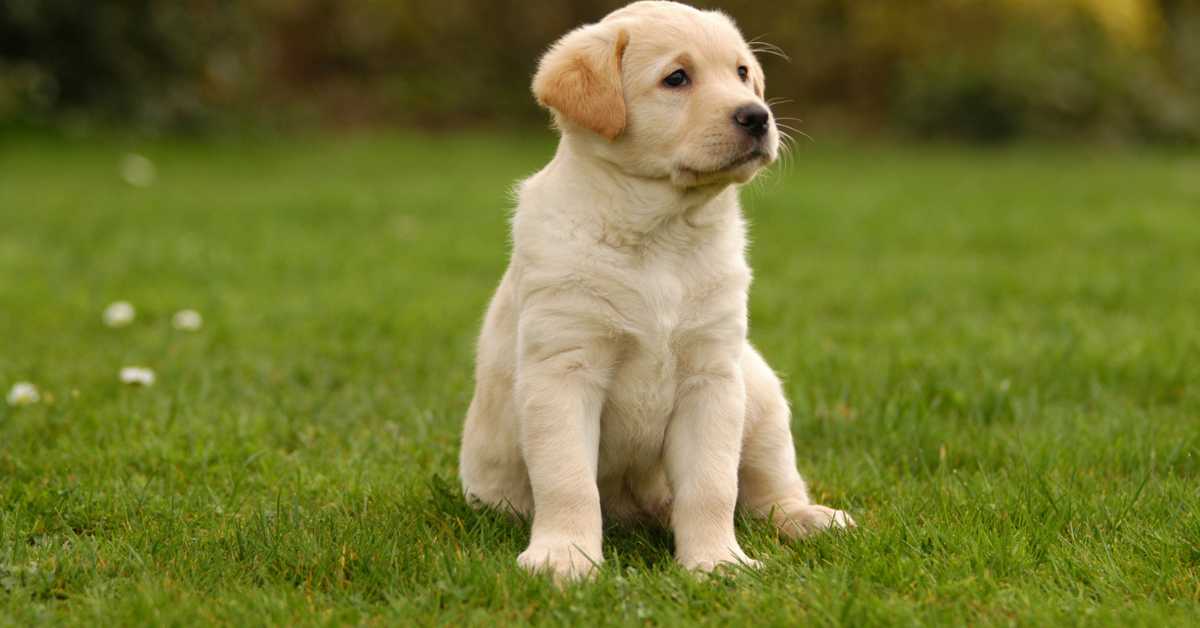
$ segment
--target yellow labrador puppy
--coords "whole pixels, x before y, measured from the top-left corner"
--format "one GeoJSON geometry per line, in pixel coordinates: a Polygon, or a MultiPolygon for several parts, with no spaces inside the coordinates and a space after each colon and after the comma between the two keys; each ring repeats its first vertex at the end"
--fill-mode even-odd
{"type": "Polygon", "coordinates": [[[460,463],[464,491],[470,501],[533,515],[531,543],[518,559],[522,566],[564,579],[587,575],[602,559],[602,519],[657,518],[673,528],[677,558],[685,567],[706,571],[724,563],[756,565],[740,548],[734,530],[735,505],[772,521],[789,537],[854,524],[846,513],[811,503],[795,464],[788,405],[777,377],[747,340],[747,291],[752,277],[745,258],[746,238],[735,185],[746,182],[778,156],[778,132],[764,98],[764,73],[733,22],[722,13],[701,11],[676,2],[637,2],[565,35],[544,55],[532,84],[536,100],[553,111],[562,141],[548,166],[519,185],[511,263],[490,305],[479,341],[475,393],[466,419],[460,463]]]}

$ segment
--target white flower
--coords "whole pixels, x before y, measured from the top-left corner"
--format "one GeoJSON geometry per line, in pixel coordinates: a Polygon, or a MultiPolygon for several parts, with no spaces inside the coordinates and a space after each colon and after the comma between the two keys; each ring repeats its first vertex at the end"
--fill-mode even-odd
{"type": "Polygon", "coordinates": [[[154,163],[140,154],[130,153],[123,156],[120,166],[120,174],[124,181],[136,187],[149,187],[154,183],[156,176],[156,169],[154,163]]]}
{"type": "Polygon", "coordinates": [[[172,325],[175,329],[185,331],[195,331],[201,328],[203,324],[203,318],[197,311],[190,309],[184,309],[175,313],[172,319],[172,325]]]}
{"type": "Polygon", "coordinates": [[[129,303],[125,301],[118,301],[111,304],[104,310],[103,317],[105,325],[115,328],[124,327],[132,323],[136,315],[135,308],[129,303]]]}
{"type": "Polygon", "coordinates": [[[24,406],[36,404],[40,401],[41,397],[37,388],[34,384],[27,382],[17,382],[11,388],[7,396],[7,403],[11,406],[24,406]]]}
{"type": "Polygon", "coordinates": [[[121,368],[119,376],[122,382],[126,384],[141,386],[149,386],[155,383],[155,374],[150,368],[131,366],[121,368]]]}

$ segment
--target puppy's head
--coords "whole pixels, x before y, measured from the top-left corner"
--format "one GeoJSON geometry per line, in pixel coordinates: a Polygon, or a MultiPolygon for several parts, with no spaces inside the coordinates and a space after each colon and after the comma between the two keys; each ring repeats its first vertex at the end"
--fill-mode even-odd
{"type": "Polygon", "coordinates": [[[764,99],[765,82],[762,68],[733,22],[722,13],[696,10],[678,2],[637,2],[612,13],[601,22],[576,29],[559,40],[542,58],[532,86],[538,102],[553,111],[560,129],[626,173],[638,177],[669,180],[680,188],[746,182],[777,157],[779,139],[774,119],[764,99]]]}

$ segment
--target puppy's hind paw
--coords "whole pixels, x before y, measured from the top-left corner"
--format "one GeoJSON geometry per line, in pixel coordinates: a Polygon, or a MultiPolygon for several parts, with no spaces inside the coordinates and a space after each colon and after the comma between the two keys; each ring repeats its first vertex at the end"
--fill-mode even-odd
{"type": "Polygon", "coordinates": [[[777,527],[782,533],[791,538],[802,538],[831,529],[840,529],[853,528],[857,525],[851,516],[846,512],[815,504],[795,508],[785,512],[776,511],[772,517],[777,527]]]}

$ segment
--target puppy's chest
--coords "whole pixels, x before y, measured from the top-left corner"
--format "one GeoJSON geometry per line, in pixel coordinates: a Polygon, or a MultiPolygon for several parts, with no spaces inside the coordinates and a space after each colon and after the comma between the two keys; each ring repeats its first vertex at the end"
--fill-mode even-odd
{"type": "Polygon", "coordinates": [[[739,259],[722,265],[706,264],[687,257],[679,259],[652,260],[634,266],[611,281],[613,299],[612,304],[615,309],[614,332],[623,337],[626,353],[633,355],[647,354],[665,357],[685,349],[694,340],[726,327],[736,327],[744,316],[748,271],[739,259]]]}
{"type": "Polygon", "coordinates": [[[746,289],[750,276],[740,259],[719,267],[707,266],[685,260],[644,265],[623,291],[617,306],[621,311],[616,331],[621,339],[621,350],[609,393],[608,406],[612,419],[635,429],[651,429],[668,418],[674,407],[678,384],[698,361],[710,359],[714,352],[735,351],[744,342],[746,289]]]}

